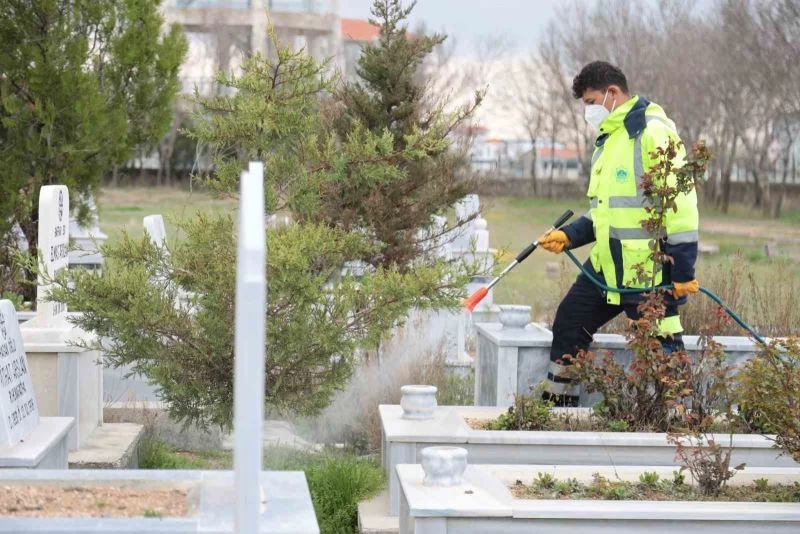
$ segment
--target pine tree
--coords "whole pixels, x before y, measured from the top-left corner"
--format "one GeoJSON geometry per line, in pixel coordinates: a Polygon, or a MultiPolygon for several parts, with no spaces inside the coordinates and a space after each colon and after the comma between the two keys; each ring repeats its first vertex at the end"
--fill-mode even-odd
{"type": "MultiPolygon", "coordinates": [[[[0,128],[0,234],[4,235],[15,220],[20,223],[31,250],[36,250],[39,190],[42,185],[63,184],[69,186],[73,206],[79,205],[82,196],[95,190],[103,174],[128,160],[137,145],[157,141],[169,125],[172,100],[179,88],[178,72],[187,47],[182,31],[176,26],[162,33],[163,19],[159,12],[160,0],[3,0],[0,6],[0,128]]],[[[81,215],[88,215],[83,205],[81,215]]]]}
{"type": "Polygon", "coordinates": [[[460,124],[470,117],[483,97],[479,91],[473,101],[448,114],[442,106],[426,107],[426,88],[420,72],[427,57],[447,38],[442,35],[411,35],[406,22],[416,3],[404,6],[401,0],[376,0],[372,6],[370,22],[381,27],[378,42],[364,46],[356,71],[359,79],[343,86],[335,94],[344,111],[334,124],[341,139],[349,138],[358,123],[376,136],[391,135],[393,163],[400,172],[377,181],[364,180],[359,168],[351,168],[344,179],[328,184],[321,205],[314,207],[316,211],[302,213],[310,219],[350,230],[356,228],[370,231],[381,245],[377,254],[368,261],[374,265],[390,265],[403,267],[420,254],[422,244],[415,238],[417,229],[429,224],[431,216],[445,211],[471,190],[466,154],[455,149],[448,136],[460,124]]]}

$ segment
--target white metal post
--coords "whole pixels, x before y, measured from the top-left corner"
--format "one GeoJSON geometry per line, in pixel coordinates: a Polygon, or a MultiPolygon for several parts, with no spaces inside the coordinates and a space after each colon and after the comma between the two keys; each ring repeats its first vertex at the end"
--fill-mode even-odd
{"type": "Polygon", "coordinates": [[[261,500],[260,476],[262,468],[262,426],[264,407],[265,379],[266,247],[263,174],[263,162],[250,162],[248,172],[242,172],[241,181],[236,286],[235,326],[234,425],[235,438],[234,469],[236,504],[235,525],[237,534],[254,534],[258,532],[261,500]]]}

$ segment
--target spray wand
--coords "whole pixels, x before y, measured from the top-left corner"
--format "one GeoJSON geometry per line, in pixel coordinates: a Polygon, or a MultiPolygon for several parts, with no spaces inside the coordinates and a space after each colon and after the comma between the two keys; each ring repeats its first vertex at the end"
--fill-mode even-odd
{"type": "MultiPolygon", "coordinates": [[[[465,307],[471,312],[497,283],[516,266],[527,258],[538,246],[538,240],[530,244],[516,256],[515,260],[506,267],[497,277],[493,279],[489,285],[479,289],[463,302],[465,307]]],[[[558,229],[568,220],[573,216],[572,210],[567,210],[561,215],[545,233],[545,236],[558,229]]]]}

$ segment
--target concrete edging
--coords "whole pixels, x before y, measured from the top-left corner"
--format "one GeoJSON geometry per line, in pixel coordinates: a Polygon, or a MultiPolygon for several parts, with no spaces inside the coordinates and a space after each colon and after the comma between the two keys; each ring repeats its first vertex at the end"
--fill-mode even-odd
{"type": "MultiPolygon", "coordinates": [[[[140,518],[28,518],[4,517],[0,523],[0,533],[16,533],[35,532],[41,534],[71,533],[118,534],[153,532],[165,534],[195,532],[230,534],[234,532],[234,484],[232,471],[152,470],[11,470],[0,472],[0,484],[11,487],[28,483],[49,483],[74,486],[108,483],[112,484],[139,485],[146,487],[172,485],[186,490],[192,504],[189,517],[140,518]]],[[[277,534],[320,534],[304,473],[263,471],[260,480],[266,500],[259,531],[277,534]]]]}
{"type": "MultiPolygon", "coordinates": [[[[559,478],[575,477],[584,479],[593,472],[606,470],[606,475],[614,476],[616,470],[602,466],[515,466],[504,476],[494,471],[495,466],[469,466],[465,474],[465,484],[455,487],[431,487],[422,485],[424,474],[420,465],[397,465],[397,471],[401,486],[400,533],[452,534],[482,532],[523,532],[534,531],[540,534],[557,534],[586,531],[593,532],[636,533],[648,531],[683,534],[689,529],[701,529],[705,533],[721,534],[763,532],[787,533],[800,531],[800,503],[659,501],[522,500],[514,498],[507,487],[515,478],[532,478],[537,470],[560,470],[559,478]]],[[[748,470],[748,482],[763,477],[776,477],[789,481],[800,481],[800,469],[754,469],[748,470]]],[[[664,471],[663,467],[637,467],[627,473],[628,478],[644,471],[664,471]]]]}

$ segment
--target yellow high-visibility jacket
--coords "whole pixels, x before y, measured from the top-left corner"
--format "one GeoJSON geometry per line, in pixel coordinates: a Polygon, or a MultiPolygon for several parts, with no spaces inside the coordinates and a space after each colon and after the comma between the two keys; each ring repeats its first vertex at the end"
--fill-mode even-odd
{"type": "MultiPolygon", "coordinates": [[[[675,125],[666,115],[662,108],[643,97],[635,96],[617,108],[602,122],[592,159],[591,174],[587,194],[591,206],[586,214],[563,229],[570,240],[570,247],[574,248],[595,241],[590,258],[592,268],[602,276],[609,287],[642,287],[636,281],[635,265],[642,264],[650,271],[652,264],[649,242],[655,238],[662,250],[673,258],[674,263],[664,265],[656,280],[656,284],[689,281],[695,278],[694,269],[697,257],[699,222],[696,191],[679,195],[676,201],[678,211],[666,210],[666,235],[654,236],[642,228],[641,221],[647,218],[641,178],[654,162],[650,155],[656,148],[666,146],[669,139],[680,141],[675,125]]],[[[682,331],[678,316],[663,321],[661,326],[663,333],[677,333],[682,331]]],[[[607,292],[606,298],[609,304],[621,304],[620,293],[607,292]]],[[[678,164],[684,160],[685,152],[682,143],[678,155],[678,164]]],[[[685,298],[676,302],[685,303],[685,298]]]]}

